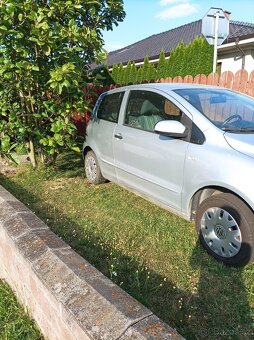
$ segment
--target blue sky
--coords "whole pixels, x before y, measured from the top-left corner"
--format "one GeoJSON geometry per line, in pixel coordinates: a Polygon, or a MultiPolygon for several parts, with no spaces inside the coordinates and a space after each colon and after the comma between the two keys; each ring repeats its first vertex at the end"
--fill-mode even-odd
{"type": "Polygon", "coordinates": [[[254,0],[124,0],[124,7],[126,12],[126,16],[123,22],[118,25],[113,31],[103,33],[105,44],[104,48],[108,51],[115,50],[126,46],[150,36],[154,34],[160,33],[185,24],[202,18],[211,7],[215,7],[232,12],[230,18],[232,20],[254,23],[254,0]]]}

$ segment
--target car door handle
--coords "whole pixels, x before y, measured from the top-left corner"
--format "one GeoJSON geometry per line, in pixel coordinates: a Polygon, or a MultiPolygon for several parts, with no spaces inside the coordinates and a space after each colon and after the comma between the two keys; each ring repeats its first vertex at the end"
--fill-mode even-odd
{"type": "Polygon", "coordinates": [[[117,139],[123,139],[123,137],[121,133],[117,133],[119,134],[115,134],[114,137],[117,139]]]}

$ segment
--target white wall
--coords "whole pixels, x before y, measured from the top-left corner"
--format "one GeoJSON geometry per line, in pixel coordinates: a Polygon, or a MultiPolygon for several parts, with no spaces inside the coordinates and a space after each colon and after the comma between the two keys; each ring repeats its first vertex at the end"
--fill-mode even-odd
{"type": "MultiPolygon", "coordinates": [[[[232,44],[223,45],[218,47],[218,58],[217,62],[222,64],[221,67],[221,72],[227,71],[231,71],[235,73],[242,68],[242,64],[243,56],[240,50],[236,47],[234,43],[230,43],[232,44]]],[[[244,69],[248,71],[249,75],[254,69],[254,43],[249,43],[251,44],[241,44],[239,45],[245,55],[245,64],[244,69]]]]}

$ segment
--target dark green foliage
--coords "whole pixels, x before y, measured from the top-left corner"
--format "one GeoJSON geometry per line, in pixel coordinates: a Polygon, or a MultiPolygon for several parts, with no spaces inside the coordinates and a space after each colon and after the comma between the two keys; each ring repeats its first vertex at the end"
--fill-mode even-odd
{"type": "Polygon", "coordinates": [[[175,50],[172,50],[170,54],[170,58],[168,59],[167,66],[167,77],[169,76],[173,76],[172,75],[174,71],[174,68],[175,54],[176,53],[175,50]]]}
{"type": "Polygon", "coordinates": [[[129,61],[125,70],[124,75],[124,84],[130,84],[131,82],[131,75],[132,63],[129,61]]]}
{"type": "Polygon", "coordinates": [[[202,53],[199,60],[199,67],[200,73],[207,75],[212,72],[213,59],[213,55],[214,49],[213,45],[209,45],[206,40],[202,39],[200,39],[200,48],[202,51],[202,53]]]}
{"type": "Polygon", "coordinates": [[[142,80],[142,68],[141,67],[137,68],[136,84],[137,83],[141,83],[142,82],[141,78],[142,80]]]}
{"type": "Polygon", "coordinates": [[[193,73],[193,71],[195,68],[196,62],[195,45],[195,39],[194,41],[186,46],[186,53],[188,56],[188,60],[185,66],[185,70],[187,75],[192,75],[192,77],[194,72],[195,74],[195,70],[193,73]]]}
{"type": "Polygon", "coordinates": [[[157,69],[154,64],[149,64],[148,76],[148,80],[146,81],[150,82],[148,81],[153,81],[157,80],[158,76],[157,75],[157,69]]]}
{"type": "Polygon", "coordinates": [[[194,77],[198,74],[203,74],[207,75],[212,72],[213,54],[213,46],[209,45],[202,37],[196,37],[190,44],[186,46],[182,43],[179,44],[176,49],[172,54],[169,62],[171,65],[169,74],[171,77],[178,76],[182,76],[191,75],[194,77]]]}
{"type": "Polygon", "coordinates": [[[144,59],[144,63],[141,68],[141,82],[147,82],[151,79],[149,79],[149,75],[150,65],[148,56],[147,55],[144,59]]]}
{"type": "Polygon", "coordinates": [[[111,75],[113,82],[117,84],[118,76],[118,68],[119,68],[117,64],[116,63],[113,67],[112,72],[111,70],[111,75]]]}
{"type": "Polygon", "coordinates": [[[182,76],[184,72],[185,62],[185,47],[183,41],[181,41],[179,45],[178,44],[174,52],[174,54],[170,56],[169,63],[173,63],[173,66],[171,70],[172,73],[169,75],[172,77],[178,76],[182,76]]]}
{"type": "Polygon", "coordinates": [[[137,69],[134,62],[133,64],[132,62],[131,66],[130,77],[130,82],[131,84],[135,84],[136,83],[137,75],[137,69]]]}
{"type": "Polygon", "coordinates": [[[115,84],[112,73],[109,70],[107,63],[105,63],[102,67],[98,68],[97,67],[94,71],[93,69],[92,75],[93,79],[95,79],[100,82],[103,86],[106,86],[111,84],[115,84]]]}
{"type": "Polygon", "coordinates": [[[160,52],[159,59],[157,66],[149,62],[149,57],[145,56],[143,65],[137,68],[134,63],[129,62],[126,67],[114,65],[111,75],[116,84],[142,83],[154,81],[158,79],[170,77],[192,75],[193,77],[200,73],[207,75],[212,72],[213,58],[213,46],[209,45],[203,37],[196,37],[189,45],[185,46],[182,40],[177,47],[171,51],[169,59],[165,60],[165,54],[163,50],[160,52]]]}
{"type": "Polygon", "coordinates": [[[165,58],[165,54],[164,50],[161,50],[159,57],[159,59],[157,67],[157,78],[159,79],[168,77],[167,76],[166,68],[167,66],[167,62],[165,58]]]}
{"type": "Polygon", "coordinates": [[[118,71],[117,82],[117,84],[123,85],[124,83],[123,84],[124,72],[125,72],[123,66],[123,64],[120,64],[118,71]]]}
{"type": "Polygon", "coordinates": [[[193,48],[192,55],[193,59],[192,60],[192,65],[191,74],[193,77],[197,74],[202,72],[198,72],[199,68],[200,64],[201,66],[201,62],[200,60],[202,56],[201,52],[200,39],[201,38],[196,37],[194,41],[192,42],[193,48]]]}

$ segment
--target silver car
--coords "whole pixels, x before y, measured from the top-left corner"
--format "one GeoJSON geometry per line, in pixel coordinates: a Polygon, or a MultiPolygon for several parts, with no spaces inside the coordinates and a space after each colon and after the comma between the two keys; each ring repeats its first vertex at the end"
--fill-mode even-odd
{"type": "Polygon", "coordinates": [[[110,180],[189,220],[194,221],[202,244],[211,255],[228,265],[242,266],[253,260],[254,254],[254,99],[226,89],[201,85],[160,83],[128,86],[105,92],[98,99],[90,122],[87,128],[87,134],[83,149],[86,177],[90,183],[97,184],[110,180]]]}

